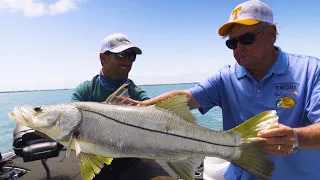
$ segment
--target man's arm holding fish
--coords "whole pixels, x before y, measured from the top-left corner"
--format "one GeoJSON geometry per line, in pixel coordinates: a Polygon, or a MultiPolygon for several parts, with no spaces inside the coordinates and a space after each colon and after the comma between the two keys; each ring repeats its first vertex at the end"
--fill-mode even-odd
{"type": "MultiPolygon", "coordinates": [[[[265,138],[268,145],[267,152],[268,150],[268,154],[275,155],[284,155],[291,151],[295,142],[294,136],[294,132],[296,133],[299,143],[299,148],[308,149],[313,149],[320,148],[320,123],[316,123],[305,127],[297,128],[293,128],[280,124],[274,129],[262,132],[262,131],[258,133],[258,136],[265,138]],[[278,150],[280,145],[281,150],[278,150]]],[[[148,100],[140,102],[137,106],[146,106],[155,104],[164,100],[178,95],[185,94],[188,96],[188,105],[190,108],[190,110],[202,107],[201,106],[189,90],[177,90],[175,91],[167,92],[148,100]]]]}
{"type": "Polygon", "coordinates": [[[165,93],[164,93],[156,97],[140,102],[136,105],[141,106],[145,106],[152,105],[167,99],[170,98],[172,98],[178,95],[181,95],[186,94],[188,98],[188,105],[190,109],[190,110],[198,108],[200,108],[200,104],[198,102],[194,97],[190,91],[186,90],[175,90],[177,91],[173,91],[165,93]]]}
{"type": "Polygon", "coordinates": [[[266,141],[269,146],[269,148],[267,148],[268,153],[274,155],[284,155],[291,151],[292,148],[295,141],[294,136],[294,130],[297,135],[298,140],[300,149],[319,149],[320,147],[320,123],[316,123],[305,127],[296,128],[292,128],[281,124],[279,124],[277,128],[270,130],[264,132],[262,131],[258,133],[258,136],[265,138],[266,138],[266,141]],[[281,148],[281,151],[275,151],[280,144],[281,148]]]}
{"type": "Polygon", "coordinates": [[[303,127],[292,128],[284,125],[279,125],[279,127],[275,129],[269,130],[265,132],[261,132],[257,135],[261,137],[267,138],[267,143],[273,146],[278,145],[281,141],[281,149],[283,149],[282,153],[275,152],[271,150],[272,148],[269,149],[269,153],[275,155],[279,154],[280,155],[284,155],[288,152],[290,152],[292,148],[295,141],[294,136],[296,134],[296,138],[299,144],[299,149],[320,149],[320,76],[320,70],[318,69],[313,76],[314,78],[310,80],[312,85],[311,92],[311,94],[306,104],[305,111],[307,119],[311,124],[307,126],[303,127]]]}

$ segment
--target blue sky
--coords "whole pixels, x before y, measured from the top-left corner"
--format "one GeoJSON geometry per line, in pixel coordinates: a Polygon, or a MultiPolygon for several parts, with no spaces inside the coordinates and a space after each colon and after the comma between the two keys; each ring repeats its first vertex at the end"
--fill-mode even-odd
{"type": "MultiPolygon", "coordinates": [[[[42,89],[73,88],[81,82],[91,78],[98,73],[101,67],[98,55],[102,39],[110,33],[125,33],[131,41],[142,49],[143,53],[134,64],[130,76],[137,84],[172,83],[201,81],[215,72],[225,64],[231,64],[235,62],[231,51],[225,45],[225,41],[217,33],[219,26],[226,22],[233,8],[244,0],[203,0],[199,1],[165,0],[46,0],[19,0],[17,4],[15,0],[0,0],[0,46],[1,50],[0,83],[0,91],[9,90],[42,89]]],[[[270,6],[274,13],[274,20],[278,25],[280,33],[276,44],[280,46],[284,51],[320,57],[319,45],[320,39],[318,8],[320,1],[316,0],[303,1],[299,0],[265,0],[264,2],[270,6]]]]}

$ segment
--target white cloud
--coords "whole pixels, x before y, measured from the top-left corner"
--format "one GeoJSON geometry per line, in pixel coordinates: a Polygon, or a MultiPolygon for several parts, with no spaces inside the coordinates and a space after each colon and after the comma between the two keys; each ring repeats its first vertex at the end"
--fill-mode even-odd
{"type": "Polygon", "coordinates": [[[47,15],[56,15],[61,14],[77,9],[77,6],[84,0],[58,0],[52,4],[48,4],[44,2],[46,0],[0,0],[0,10],[3,9],[9,11],[7,12],[16,13],[24,13],[25,16],[30,17],[35,17],[47,15]]]}

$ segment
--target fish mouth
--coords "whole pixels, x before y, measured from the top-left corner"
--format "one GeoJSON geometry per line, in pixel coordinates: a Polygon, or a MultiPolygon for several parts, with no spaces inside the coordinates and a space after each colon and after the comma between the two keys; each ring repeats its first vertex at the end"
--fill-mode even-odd
{"type": "Polygon", "coordinates": [[[23,126],[30,126],[30,120],[27,120],[31,118],[30,117],[26,112],[22,106],[16,106],[13,110],[13,112],[8,113],[8,117],[12,120],[22,125],[23,126]]]}

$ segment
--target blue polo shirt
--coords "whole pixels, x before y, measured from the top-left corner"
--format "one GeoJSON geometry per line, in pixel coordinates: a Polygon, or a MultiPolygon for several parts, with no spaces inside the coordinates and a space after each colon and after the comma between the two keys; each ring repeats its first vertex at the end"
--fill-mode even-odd
{"type": "MultiPolygon", "coordinates": [[[[257,82],[246,69],[237,63],[232,66],[228,65],[222,68],[215,74],[189,90],[202,107],[198,109],[203,115],[215,106],[219,106],[222,110],[223,118],[223,129],[227,130],[231,129],[263,111],[270,110],[276,110],[279,117],[279,123],[289,126],[293,128],[307,126],[320,121],[320,63],[319,59],[312,57],[285,53],[277,46],[279,52],[275,63],[269,71],[261,81],[257,82]]],[[[293,180],[310,179],[320,179],[320,150],[307,150],[303,149],[294,154],[288,154],[284,156],[270,156],[276,167],[272,180],[287,179],[293,180]]],[[[257,179],[231,162],[224,175],[227,180],[251,180],[257,179]]]]}

